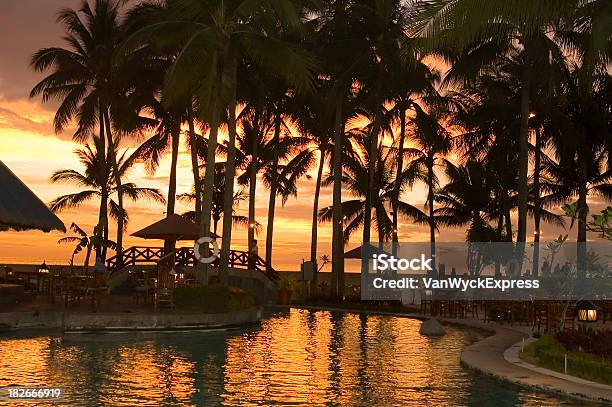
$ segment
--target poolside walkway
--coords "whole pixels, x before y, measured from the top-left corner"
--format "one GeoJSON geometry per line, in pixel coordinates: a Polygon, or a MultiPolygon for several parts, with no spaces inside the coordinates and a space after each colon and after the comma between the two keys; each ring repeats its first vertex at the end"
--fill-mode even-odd
{"type": "MultiPolygon", "coordinates": [[[[464,319],[438,318],[441,322],[485,330],[493,334],[465,348],[461,356],[462,363],[470,368],[493,377],[525,387],[589,401],[594,401],[612,404],[612,387],[578,378],[531,365],[519,359],[518,355],[524,337],[526,346],[531,335],[531,329],[526,326],[506,326],[493,323],[487,323],[474,319],[464,319]]],[[[295,306],[303,309],[354,312],[382,315],[390,315],[424,320],[430,318],[421,314],[407,313],[398,313],[306,306],[295,306]]]]}
{"type": "Polygon", "coordinates": [[[448,321],[496,331],[494,335],[488,337],[465,348],[461,356],[462,363],[475,370],[522,386],[586,400],[612,403],[612,386],[608,386],[534,366],[523,361],[518,357],[524,337],[527,345],[530,334],[528,327],[507,327],[494,324],[486,324],[480,321],[470,321],[450,320],[448,321]]]}

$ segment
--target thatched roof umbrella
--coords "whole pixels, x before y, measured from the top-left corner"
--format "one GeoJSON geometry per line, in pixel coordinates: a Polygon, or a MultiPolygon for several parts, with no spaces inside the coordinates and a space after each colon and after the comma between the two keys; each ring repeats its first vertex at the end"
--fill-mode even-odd
{"type": "Polygon", "coordinates": [[[66,228],[60,219],[48,209],[44,203],[0,160],[0,230],[7,230],[11,229],[19,231],[36,229],[46,232],[53,230],[58,230],[65,232],[66,228]]]}
{"type": "MultiPolygon", "coordinates": [[[[171,243],[171,246],[164,245],[164,257],[172,255],[169,260],[174,266],[174,244],[178,241],[194,241],[200,238],[200,227],[192,221],[188,220],[181,216],[176,214],[172,214],[132,234],[132,236],[148,239],[163,240],[171,243]]],[[[218,235],[211,233],[210,236],[218,239],[218,235]]]]}
{"type": "MultiPolygon", "coordinates": [[[[362,245],[352,249],[344,253],[344,259],[362,259],[362,245]]],[[[376,255],[384,254],[389,255],[391,254],[383,250],[376,246],[368,245],[367,249],[369,254],[378,254],[376,255]]]]}
{"type": "MultiPolygon", "coordinates": [[[[198,225],[177,214],[172,214],[132,234],[134,236],[146,239],[153,239],[169,241],[190,240],[196,241],[200,236],[200,229],[198,225]]],[[[211,232],[211,237],[217,238],[220,237],[212,233],[211,232]]]]}

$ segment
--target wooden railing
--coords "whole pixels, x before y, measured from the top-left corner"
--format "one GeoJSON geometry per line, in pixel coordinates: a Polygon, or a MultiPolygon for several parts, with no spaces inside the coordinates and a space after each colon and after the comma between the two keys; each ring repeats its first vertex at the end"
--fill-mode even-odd
{"type": "MultiPolygon", "coordinates": [[[[138,247],[134,246],[124,250],[121,257],[114,256],[106,260],[106,265],[108,270],[112,273],[130,266],[157,266],[158,262],[163,257],[164,249],[160,247],[138,247]]],[[[261,258],[258,256],[250,261],[248,252],[235,250],[231,250],[229,257],[229,267],[234,268],[248,269],[250,268],[261,272],[273,281],[278,280],[278,273],[261,258]]],[[[196,264],[196,261],[192,247],[176,248],[175,255],[175,266],[192,267],[196,264]]],[[[218,260],[212,264],[218,267],[218,260]]]]}

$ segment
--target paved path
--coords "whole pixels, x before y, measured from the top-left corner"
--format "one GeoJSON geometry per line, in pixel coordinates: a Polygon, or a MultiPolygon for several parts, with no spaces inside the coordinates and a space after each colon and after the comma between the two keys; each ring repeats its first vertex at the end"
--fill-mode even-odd
{"type": "Polygon", "coordinates": [[[523,338],[528,339],[529,335],[524,330],[483,323],[479,321],[467,321],[467,325],[495,330],[495,334],[465,348],[461,356],[461,362],[473,369],[500,379],[531,388],[592,401],[598,401],[612,404],[612,386],[605,385],[562,374],[546,369],[537,367],[520,360],[518,356],[523,338]]]}
{"type": "MultiPolygon", "coordinates": [[[[585,400],[612,404],[612,386],[605,385],[562,374],[546,369],[537,367],[520,360],[518,356],[523,338],[527,341],[531,334],[530,328],[525,326],[511,327],[491,323],[487,323],[474,319],[461,319],[439,318],[441,322],[471,327],[486,330],[493,334],[465,348],[461,356],[461,362],[468,367],[480,372],[508,382],[530,388],[585,400]]],[[[304,309],[352,312],[360,312],[369,314],[388,315],[420,319],[428,319],[421,314],[408,314],[321,307],[297,306],[304,309]]]]}

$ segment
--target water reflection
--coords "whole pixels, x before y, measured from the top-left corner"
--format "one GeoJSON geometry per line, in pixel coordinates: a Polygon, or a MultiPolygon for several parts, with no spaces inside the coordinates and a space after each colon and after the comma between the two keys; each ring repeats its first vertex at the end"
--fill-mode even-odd
{"type": "Polygon", "coordinates": [[[317,405],[447,405],[556,406],[563,402],[553,397],[510,387],[471,373],[459,366],[461,348],[479,337],[477,333],[450,328],[443,338],[431,339],[418,335],[419,321],[392,317],[294,310],[287,313],[278,313],[262,322],[261,327],[242,331],[208,333],[73,335],[60,337],[18,338],[0,338],[0,385],[58,386],[66,389],[66,402],[79,405],[268,405],[272,404],[317,405]]]}

